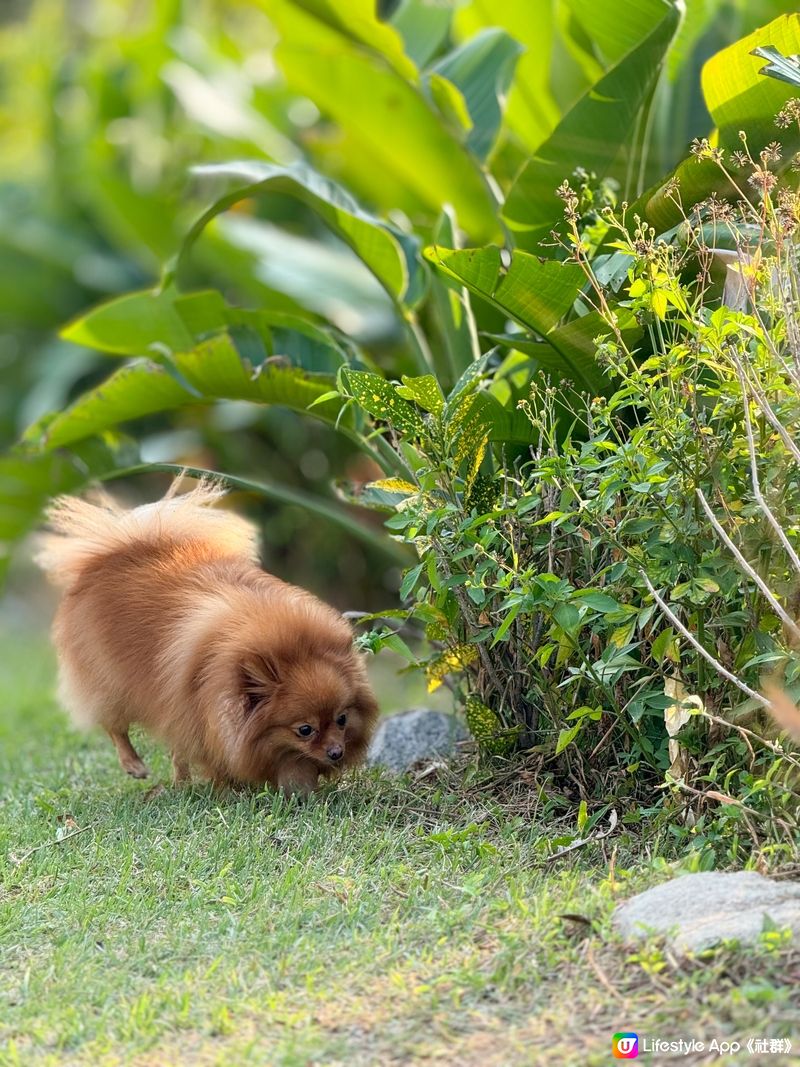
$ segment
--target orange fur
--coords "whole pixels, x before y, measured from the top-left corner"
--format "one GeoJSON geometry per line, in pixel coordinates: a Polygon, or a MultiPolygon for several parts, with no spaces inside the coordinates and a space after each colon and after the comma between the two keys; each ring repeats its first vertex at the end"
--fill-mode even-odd
{"type": "Polygon", "coordinates": [[[128,511],[103,494],[94,503],[66,496],[55,501],[48,514],[53,533],[43,535],[37,561],[64,591],[52,629],[59,660],[60,697],[78,725],[104,727],[115,743],[123,768],[137,777],[148,773],[128,739],[129,725],[138,722],[172,749],[176,781],[185,778],[191,765],[214,780],[265,783],[291,791],[310,791],[320,778],[362,760],[378,711],[362,662],[352,648],[352,630],[339,613],[310,594],[260,570],[255,528],[236,515],[212,508],[225,491],[209,482],[182,496],[175,496],[175,482],[165,499],[128,511]]]}

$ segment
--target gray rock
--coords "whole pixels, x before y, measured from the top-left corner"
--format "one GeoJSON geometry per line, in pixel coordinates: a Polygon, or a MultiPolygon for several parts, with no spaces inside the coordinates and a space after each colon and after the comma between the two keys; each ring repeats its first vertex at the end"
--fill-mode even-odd
{"type": "Polygon", "coordinates": [[[779,928],[791,928],[796,935],[800,934],[800,884],[793,882],[774,882],[754,872],[706,872],[681,876],[637,895],[617,907],[613,916],[613,925],[627,939],[639,938],[654,934],[666,935],[670,944],[680,951],[699,951],[729,938],[746,945],[758,941],[767,917],[779,928]]]}
{"type": "Polygon", "coordinates": [[[456,716],[439,711],[418,708],[385,717],[380,723],[369,748],[366,761],[369,766],[383,766],[396,773],[401,773],[425,759],[452,757],[456,750],[456,743],[468,736],[467,730],[456,716]]]}

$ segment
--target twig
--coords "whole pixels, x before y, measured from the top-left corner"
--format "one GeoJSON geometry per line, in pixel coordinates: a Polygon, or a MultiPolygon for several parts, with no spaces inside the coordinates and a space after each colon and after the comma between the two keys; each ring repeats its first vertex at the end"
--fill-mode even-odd
{"type": "Polygon", "coordinates": [[[760,487],[754,438],[749,409],[747,386],[751,386],[758,405],[779,434],[796,461],[800,464],[800,451],[795,444],[767,401],[766,397],[754,383],[749,382],[738,359],[734,356],[734,362],[743,394],[743,410],[750,462],[751,480],[755,497],[760,509],[782,543],[797,573],[800,574],[800,558],[788,538],[774,514],[767,504],[760,487]]]}
{"type": "Polygon", "coordinates": [[[698,486],[696,493],[707,516],[717,534],[734,556],[741,568],[756,584],[775,612],[796,637],[800,640],[800,628],[778,601],[763,578],[755,571],[729,536],[714,514],[702,490],[698,486]]]}
{"type": "Polygon", "coordinates": [[[755,815],[760,818],[767,818],[767,816],[747,806],[735,798],[714,790],[703,791],[695,788],[678,779],[673,779],[664,786],[673,785],[681,791],[687,794],[706,800],[712,800],[721,804],[734,806],[740,809],[744,812],[755,815]]]}
{"type": "Polygon", "coordinates": [[[602,832],[591,834],[585,838],[576,840],[569,845],[562,848],[551,855],[545,858],[547,862],[560,858],[570,852],[593,842],[601,840],[608,837],[617,826],[618,818],[616,810],[612,809],[609,815],[609,825],[607,829],[602,832]]]}
{"type": "MultiPolygon", "coordinates": [[[[770,703],[762,695],[753,690],[720,663],[694,636],[678,618],[655,589],[643,568],[640,572],[651,594],[669,620],[711,666],[750,697],[758,702],[761,706],[768,707],[770,703]]],[[[730,726],[725,720],[718,720],[725,725],[730,726]]]]}
{"type": "Polygon", "coordinates": [[[749,832],[755,848],[759,848],[760,841],[757,832],[748,818],[748,814],[753,815],[766,821],[770,817],[749,807],[732,797],[714,790],[704,792],[696,789],[679,780],[673,780],[673,784],[681,791],[705,800],[713,800],[719,803],[735,806],[742,812],[742,818],[746,825],[749,832]]]}
{"type": "Polygon", "coordinates": [[[18,866],[39,850],[49,847],[53,845],[58,845],[69,839],[79,835],[91,828],[91,824],[71,832],[59,838],[58,837],[43,843],[29,850],[19,857],[16,857],[11,854],[10,859],[18,866]]]}
{"type": "Polygon", "coordinates": [[[590,763],[594,757],[600,750],[611,733],[617,725],[617,721],[615,717],[608,729],[589,755],[588,759],[590,763]]]}
{"type": "Polygon", "coordinates": [[[622,1003],[626,1002],[625,998],[616,990],[594,957],[591,944],[587,946],[586,958],[590,966],[603,986],[611,996],[622,1003]]]}
{"type": "MultiPolygon", "coordinates": [[[[740,725],[705,711],[701,711],[700,715],[709,721],[737,731],[745,738],[751,738],[759,743],[794,766],[800,768],[800,761],[785,751],[783,747],[740,725]]],[[[759,696],[760,701],[770,710],[771,708],[770,702],[759,696]]]]}
{"type": "Polygon", "coordinates": [[[795,460],[800,464],[800,450],[787,431],[776,414],[766,395],[757,383],[748,378],[745,385],[750,387],[753,396],[759,408],[778,434],[795,460]]]}

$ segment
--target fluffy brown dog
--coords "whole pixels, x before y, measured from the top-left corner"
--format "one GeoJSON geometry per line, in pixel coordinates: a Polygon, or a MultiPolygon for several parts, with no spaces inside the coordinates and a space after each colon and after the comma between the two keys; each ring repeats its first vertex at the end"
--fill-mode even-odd
{"type": "Polygon", "coordinates": [[[361,761],[377,716],[377,706],[362,663],[353,650],[351,629],[339,613],[307,592],[265,573],[258,565],[256,530],[231,512],[211,509],[225,491],[207,482],[185,495],[175,496],[176,482],[163,500],[127,511],[103,494],[94,503],[66,496],[55,501],[47,515],[54,533],[44,535],[37,562],[64,591],[53,628],[59,658],[61,699],[79,726],[102,725],[114,742],[122,767],[136,778],[148,773],[128,737],[130,724],[139,723],[171,747],[176,782],[189,776],[192,765],[217,782],[269,783],[288,792],[310,792],[322,777],[361,761]]]}

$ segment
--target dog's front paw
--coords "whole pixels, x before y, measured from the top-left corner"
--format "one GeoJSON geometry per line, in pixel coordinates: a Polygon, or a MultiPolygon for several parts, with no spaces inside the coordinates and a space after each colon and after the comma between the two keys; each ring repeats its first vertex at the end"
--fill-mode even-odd
{"type": "Polygon", "coordinates": [[[173,773],[172,780],[173,786],[177,786],[191,782],[191,769],[188,763],[187,763],[173,752],[172,757],[172,765],[173,773]]]}
{"type": "Polygon", "coordinates": [[[126,760],[123,764],[124,769],[129,776],[138,779],[146,779],[149,775],[149,771],[147,767],[140,758],[126,760]]]}
{"type": "Polygon", "coordinates": [[[319,770],[314,766],[305,766],[301,765],[288,768],[279,774],[276,783],[277,789],[288,796],[294,796],[307,797],[318,788],[319,778],[319,770]]]}

